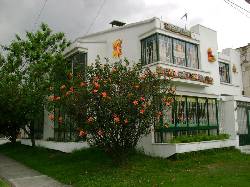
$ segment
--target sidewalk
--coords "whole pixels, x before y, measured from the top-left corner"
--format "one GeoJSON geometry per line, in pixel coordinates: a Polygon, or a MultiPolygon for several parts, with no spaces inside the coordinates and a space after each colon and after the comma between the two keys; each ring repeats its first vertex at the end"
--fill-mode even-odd
{"type": "Polygon", "coordinates": [[[70,186],[66,185],[60,183],[49,177],[27,167],[5,156],[0,154],[0,175],[15,186],[18,187],[68,187],[70,186]]]}

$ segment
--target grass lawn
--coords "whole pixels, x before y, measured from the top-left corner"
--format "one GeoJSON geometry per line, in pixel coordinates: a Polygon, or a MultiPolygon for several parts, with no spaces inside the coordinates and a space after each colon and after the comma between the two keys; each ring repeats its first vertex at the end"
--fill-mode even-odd
{"type": "Polygon", "coordinates": [[[71,154],[67,154],[41,148],[33,148],[18,144],[14,145],[6,144],[0,146],[0,153],[4,154],[25,164],[64,183],[76,186],[157,186],[198,187],[206,187],[210,186],[223,187],[250,187],[250,155],[245,155],[234,149],[213,150],[194,153],[183,154],[174,159],[164,159],[148,157],[142,154],[137,154],[131,157],[125,165],[119,166],[115,166],[109,158],[102,152],[93,149],[78,151],[71,154]]]}
{"type": "Polygon", "coordinates": [[[10,187],[10,185],[8,184],[0,178],[0,187],[10,187]]]}

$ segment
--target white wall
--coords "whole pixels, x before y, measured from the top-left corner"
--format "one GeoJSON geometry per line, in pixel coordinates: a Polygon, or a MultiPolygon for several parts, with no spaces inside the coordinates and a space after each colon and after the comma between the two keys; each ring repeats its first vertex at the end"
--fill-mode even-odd
{"type": "Polygon", "coordinates": [[[49,138],[53,138],[54,136],[54,129],[51,127],[54,126],[53,120],[52,122],[48,117],[49,113],[49,112],[45,110],[44,113],[44,128],[43,135],[43,139],[46,140],[49,138]]]}
{"type": "Polygon", "coordinates": [[[236,139],[237,135],[238,126],[237,123],[237,113],[236,106],[237,108],[236,102],[233,97],[229,97],[223,101],[224,113],[224,117],[222,121],[225,124],[222,124],[223,128],[223,132],[227,134],[229,134],[231,139],[236,139]]]}
{"type": "Polygon", "coordinates": [[[220,93],[223,95],[227,95],[238,96],[242,95],[243,86],[242,77],[242,71],[240,63],[240,55],[238,51],[228,48],[229,49],[225,49],[220,53],[219,54],[219,61],[229,64],[229,71],[230,79],[230,83],[221,83],[220,86],[220,93]],[[235,65],[237,71],[235,74],[232,69],[233,65],[235,65]]]}

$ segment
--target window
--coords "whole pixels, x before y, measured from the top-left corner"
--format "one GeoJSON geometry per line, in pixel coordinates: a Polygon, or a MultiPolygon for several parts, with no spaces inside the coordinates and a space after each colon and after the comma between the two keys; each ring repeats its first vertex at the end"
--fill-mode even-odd
{"type": "MultiPolygon", "coordinates": [[[[62,109],[56,108],[54,110],[55,117],[54,130],[54,139],[57,141],[76,141],[80,140],[80,139],[77,133],[77,128],[76,123],[75,125],[73,121],[62,109]],[[62,122],[59,121],[59,117],[62,117],[62,122]]],[[[67,59],[71,66],[72,71],[74,76],[82,76],[82,79],[85,79],[85,72],[87,64],[87,53],[82,52],[78,51],[67,58],[67,59]]]]}
{"type": "Polygon", "coordinates": [[[141,42],[142,48],[142,61],[144,65],[152,63],[157,61],[157,35],[155,35],[157,34],[153,35],[141,41],[143,42],[141,42]]]}
{"type": "Polygon", "coordinates": [[[185,135],[209,134],[218,134],[219,130],[218,117],[218,107],[217,98],[190,97],[192,96],[175,96],[173,104],[171,109],[163,111],[163,115],[162,118],[155,127],[155,141],[158,143],[169,142],[173,137],[185,135]]]}
{"type": "Polygon", "coordinates": [[[69,57],[68,56],[68,61],[71,63],[72,67],[72,71],[74,75],[82,74],[83,75],[85,74],[85,70],[87,65],[87,53],[82,52],[79,52],[75,53],[69,57]]]}
{"type": "Polygon", "coordinates": [[[194,68],[197,69],[199,68],[198,49],[197,45],[167,36],[160,34],[156,34],[152,35],[142,40],[141,41],[141,55],[142,63],[145,65],[161,60],[160,61],[167,63],[194,68]]]}
{"type": "Polygon", "coordinates": [[[219,62],[219,67],[220,81],[226,83],[230,83],[229,68],[229,64],[221,62],[219,62]]]}
{"type": "Polygon", "coordinates": [[[178,65],[185,66],[186,64],[185,49],[185,42],[178,40],[174,39],[173,42],[173,49],[174,63],[178,65]]]}
{"type": "Polygon", "coordinates": [[[172,54],[172,39],[168,37],[163,35],[159,35],[159,52],[160,60],[165,62],[168,63],[173,63],[172,54]]]}
{"type": "Polygon", "coordinates": [[[198,57],[198,50],[197,45],[192,44],[190,43],[186,43],[186,51],[187,63],[187,67],[189,67],[197,69],[199,68],[198,57]]]}

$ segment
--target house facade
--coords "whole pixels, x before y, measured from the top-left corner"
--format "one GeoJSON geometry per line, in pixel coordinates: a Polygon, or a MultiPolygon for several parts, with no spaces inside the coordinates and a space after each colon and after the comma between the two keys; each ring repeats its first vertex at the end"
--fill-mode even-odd
{"type": "MultiPolygon", "coordinates": [[[[107,30],[81,37],[76,39],[70,47],[65,51],[65,55],[69,58],[73,68],[78,64],[86,65],[94,62],[98,54],[101,59],[108,58],[113,62],[121,58],[127,58],[130,62],[135,63],[141,62],[144,66],[156,71],[165,71],[172,77],[177,89],[172,110],[166,111],[163,110],[162,127],[158,128],[152,127],[152,133],[142,139],[139,145],[146,153],[153,155],[167,157],[175,153],[222,147],[233,146],[237,147],[250,144],[249,126],[250,104],[250,98],[246,97],[242,95],[243,88],[242,71],[240,60],[240,52],[233,49],[225,49],[218,53],[217,32],[201,25],[196,25],[187,30],[165,22],[157,18],[154,18],[131,24],[125,24],[116,21],[112,23],[112,28],[107,30]],[[177,136],[203,134],[212,135],[224,133],[231,135],[229,141],[213,141],[197,144],[191,143],[174,145],[170,143],[173,138],[177,136]],[[114,54],[117,49],[117,44],[119,48],[119,54],[114,54]]],[[[48,119],[48,113],[44,113],[44,125],[42,131],[42,139],[46,140],[50,139],[68,141],[75,141],[76,135],[70,124],[63,129],[48,119]],[[54,125],[54,129],[49,127],[54,125]]]]}

